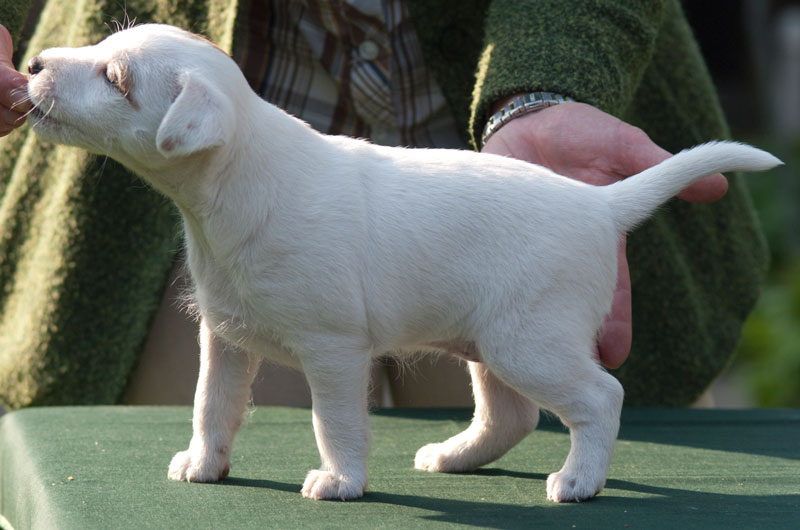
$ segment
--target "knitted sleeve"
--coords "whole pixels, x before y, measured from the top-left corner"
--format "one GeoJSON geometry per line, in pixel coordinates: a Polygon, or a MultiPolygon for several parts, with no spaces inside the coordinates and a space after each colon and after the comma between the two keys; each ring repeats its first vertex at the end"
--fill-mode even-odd
{"type": "Polygon", "coordinates": [[[30,2],[26,0],[11,2],[0,2],[0,23],[3,24],[10,33],[15,42],[25,22],[27,14],[29,10],[30,2]]]}
{"type": "Polygon", "coordinates": [[[470,125],[473,140],[478,139],[494,102],[514,93],[545,90],[564,94],[618,116],[628,107],[653,54],[664,10],[664,0],[538,0],[534,2],[515,0],[495,0],[489,7],[485,23],[484,45],[473,95],[473,107],[470,125]]]}

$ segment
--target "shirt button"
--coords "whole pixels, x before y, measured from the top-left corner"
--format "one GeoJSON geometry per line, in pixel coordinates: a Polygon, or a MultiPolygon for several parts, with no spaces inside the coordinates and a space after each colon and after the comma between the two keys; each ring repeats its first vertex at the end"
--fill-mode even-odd
{"type": "Polygon", "coordinates": [[[378,45],[374,41],[370,40],[364,40],[358,47],[358,51],[359,55],[362,59],[367,61],[371,61],[375,60],[378,56],[380,51],[378,45]]]}

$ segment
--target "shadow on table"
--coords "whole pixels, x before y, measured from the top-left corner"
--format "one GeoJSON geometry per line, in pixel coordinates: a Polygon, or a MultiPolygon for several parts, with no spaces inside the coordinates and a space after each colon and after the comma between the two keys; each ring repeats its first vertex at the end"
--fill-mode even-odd
{"type": "MultiPolygon", "coordinates": [[[[800,495],[777,495],[767,496],[722,494],[640,484],[633,482],[613,479],[608,481],[604,493],[589,502],[570,504],[533,504],[529,506],[485,501],[479,502],[368,490],[364,497],[355,501],[349,501],[354,507],[360,504],[382,504],[432,512],[418,517],[423,520],[503,530],[521,528],[553,527],[568,528],[692,528],[715,529],[748,528],[793,529],[800,527],[800,515],[796,509],[800,502],[800,495]],[[616,496],[615,491],[626,492],[616,496]]],[[[246,479],[230,477],[220,484],[230,486],[262,488],[299,495],[301,485],[262,479],[246,479]]],[[[501,476],[528,481],[531,491],[545,488],[546,474],[518,472],[499,468],[491,468],[468,473],[479,476],[501,476]]],[[[502,492],[492,491],[491,497],[502,497],[502,492]]]]}
{"type": "MultiPolygon", "coordinates": [[[[663,409],[627,408],[623,411],[618,440],[645,442],[747,454],[752,454],[800,460],[800,447],[796,442],[800,437],[800,410],[778,409],[729,410],[707,409],[663,409]]],[[[372,415],[420,420],[469,422],[473,412],[469,409],[458,408],[448,409],[401,409],[381,409],[372,411],[372,415]]],[[[568,433],[566,429],[554,414],[543,412],[537,430],[568,433]]]]}

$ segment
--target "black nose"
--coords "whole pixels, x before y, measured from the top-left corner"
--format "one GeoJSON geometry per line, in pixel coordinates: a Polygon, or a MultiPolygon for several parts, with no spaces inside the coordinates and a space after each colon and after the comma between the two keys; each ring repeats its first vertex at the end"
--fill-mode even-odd
{"type": "Polygon", "coordinates": [[[32,58],[28,63],[28,71],[31,75],[35,75],[41,72],[44,68],[44,61],[38,56],[32,58]]]}

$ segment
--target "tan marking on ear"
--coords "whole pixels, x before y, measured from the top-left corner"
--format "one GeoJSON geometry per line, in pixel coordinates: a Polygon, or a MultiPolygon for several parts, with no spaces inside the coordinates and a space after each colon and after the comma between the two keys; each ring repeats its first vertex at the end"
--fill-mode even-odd
{"type": "Polygon", "coordinates": [[[167,137],[162,141],[160,146],[163,151],[170,152],[174,150],[181,143],[178,139],[174,137],[167,137]]]}

